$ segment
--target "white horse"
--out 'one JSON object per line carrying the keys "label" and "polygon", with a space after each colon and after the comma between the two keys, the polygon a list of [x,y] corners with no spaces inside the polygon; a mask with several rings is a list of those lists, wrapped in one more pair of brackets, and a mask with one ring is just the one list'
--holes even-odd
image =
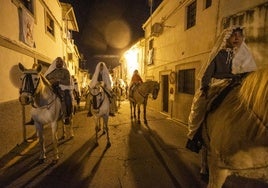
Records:
{"label": "white horse", "polygon": [[149,94],[152,94],[152,98],[155,100],[157,98],[160,87],[160,85],[158,82],[154,81],[147,81],[145,82],[140,84],[134,87],[133,96],[129,96],[130,105],[131,117],[132,119],[132,117],[136,118],[136,105],[138,108],[138,118],[137,122],[140,124],[140,106],[143,105],[143,111],[144,123],[147,124],[146,112],[147,102]]}
{"label": "white horse", "polygon": [[[221,188],[227,177],[231,175],[235,175],[250,178],[263,180],[268,184],[268,69],[263,69],[249,74],[242,82],[240,86],[232,89],[217,109],[208,114],[205,126],[204,124],[202,134],[207,152],[208,155],[203,157],[202,171],[204,172],[208,164],[209,178],[208,188]],[[202,154],[206,154],[206,150],[204,150]],[[209,162],[207,164],[203,162]]]}
{"label": "white horse", "polygon": [[[43,131],[45,124],[51,124],[52,132],[52,138],[54,150],[54,158],[53,162],[55,162],[59,159],[57,142],[58,140],[57,135],[58,121],[62,115],[61,112],[61,102],[59,97],[54,93],[52,88],[49,82],[41,73],[42,65],[38,65],[36,69],[27,69],[19,62],[19,68],[22,72],[20,95],[19,100],[22,105],[27,105],[31,104],[32,106],[31,116],[34,121],[38,136],[41,149],[40,161],[43,161],[46,157],[46,152]],[[72,118],[71,116],[70,127],[70,132],[72,138],[73,136],[72,123]],[[65,126],[63,126],[64,136],[65,134]]]}
{"label": "white horse", "polygon": [[104,135],[106,131],[107,143],[106,147],[110,147],[111,145],[109,135],[108,125],[109,113],[110,103],[109,96],[107,92],[101,85],[96,85],[96,86],[90,89],[91,101],[91,111],[93,115],[95,122],[95,131],[96,141],[96,145],[98,145],[98,132],[100,131],[101,119],[102,117],[103,123],[103,133]]}

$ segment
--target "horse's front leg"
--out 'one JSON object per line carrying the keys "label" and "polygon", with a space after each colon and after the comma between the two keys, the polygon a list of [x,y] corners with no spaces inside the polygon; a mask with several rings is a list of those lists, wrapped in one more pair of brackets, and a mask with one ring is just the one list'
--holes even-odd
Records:
{"label": "horse's front leg", "polygon": [[140,124],[140,110],[141,112],[140,108],[140,104],[137,105],[138,111],[138,122],[137,120],[138,124]]}
{"label": "horse's front leg", "polygon": [[207,148],[203,146],[201,152],[201,165],[200,174],[203,181],[207,182],[208,180],[208,176],[209,174],[208,169],[207,152]]}
{"label": "horse's front leg", "polygon": [[70,126],[69,127],[70,131],[69,129],[70,137],[71,138],[75,137],[74,136],[73,125],[73,115],[70,120]]}
{"label": "horse's front leg", "polygon": [[221,169],[221,168],[217,166],[213,166],[217,164],[215,164],[213,165],[212,163],[212,168],[209,169],[210,173],[209,174],[209,179],[208,186],[206,187],[211,188],[222,188],[223,185],[226,179],[229,175],[231,175],[230,171],[227,169]]}
{"label": "horse's front leg", "polygon": [[103,120],[103,124],[106,132],[107,142],[106,148],[107,146],[107,148],[111,146],[109,134],[108,125],[108,121],[109,115],[104,115]]}
{"label": "horse's front leg", "polygon": [[95,145],[98,146],[98,133],[100,129],[100,118],[96,117],[94,117],[95,121]]}
{"label": "horse's front leg", "polygon": [[136,120],[136,105],[137,107],[136,103],[133,103],[133,111],[134,117]]}
{"label": "horse's front leg", "polygon": [[130,102],[130,107],[131,119],[133,118],[133,104],[134,103]]}
{"label": "horse's front leg", "polygon": [[66,128],[62,121],[57,122],[61,125],[59,126],[62,127],[62,137],[59,139],[65,139],[67,136],[66,132]]}
{"label": "horse's front leg", "polygon": [[57,162],[59,158],[58,153],[58,144],[57,131],[58,127],[57,126],[57,121],[55,121],[51,123],[52,133],[52,137],[54,152],[54,158],[53,162]]}
{"label": "horse's front leg", "polygon": [[70,118],[70,124],[68,125],[63,124],[62,121],[61,121],[57,123],[61,123],[63,128],[63,136],[64,140],[66,138],[72,139],[74,137],[73,124],[73,114]]}
{"label": "horse's front leg", "polygon": [[146,102],[143,106],[143,112],[144,120],[144,124],[148,125],[147,124],[146,111],[146,106],[147,106]]}
{"label": "horse's front leg", "polygon": [[46,152],[44,139],[43,130],[43,126],[35,121],[35,125],[37,130],[37,133],[39,140],[40,149],[41,151],[39,159],[40,162],[44,162],[44,161],[46,158]]}

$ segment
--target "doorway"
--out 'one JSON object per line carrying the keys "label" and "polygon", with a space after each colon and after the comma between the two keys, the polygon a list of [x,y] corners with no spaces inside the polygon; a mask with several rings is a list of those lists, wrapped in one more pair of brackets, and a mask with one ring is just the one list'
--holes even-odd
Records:
{"label": "doorway", "polygon": [[162,92],[162,110],[163,112],[167,112],[168,114],[169,104],[168,105],[169,98],[169,92],[168,94],[169,88],[169,76],[167,75],[162,75],[162,89],[163,87]]}

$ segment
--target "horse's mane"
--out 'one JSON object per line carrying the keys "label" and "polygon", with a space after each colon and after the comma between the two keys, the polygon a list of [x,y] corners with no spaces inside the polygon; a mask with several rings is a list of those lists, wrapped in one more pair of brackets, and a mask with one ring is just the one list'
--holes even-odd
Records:
{"label": "horse's mane", "polygon": [[143,81],[141,88],[144,88],[146,90],[150,90],[154,88],[157,83],[157,81],[149,80],[144,82]]}
{"label": "horse's mane", "polygon": [[49,87],[52,88],[51,84],[46,78],[43,74],[40,74],[40,77],[43,83]]}
{"label": "horse's mane", "polygon": [[248,110],[255,113],[255,115],[260,115],[263,121],[267,123],[268,117],[268,107],[267,109],[268,101],[268,70],[267,68],[265,69],[261,69],[251,73],[246,77],[242,83],[242,85],[238,96],[240,100],[242,106],[246,107]]}
{"label": "horse's mane", "polygon": [[147,86],[157,84],[157,81],[149,80],[146,81],[142,83]]}

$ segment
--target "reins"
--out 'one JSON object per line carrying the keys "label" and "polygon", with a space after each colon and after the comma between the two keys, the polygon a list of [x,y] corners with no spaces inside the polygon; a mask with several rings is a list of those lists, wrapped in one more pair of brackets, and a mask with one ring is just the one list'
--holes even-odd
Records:
{"label": "reins", "polygon": [[268,123],[266,124],[265,124],[263,119],[258,116],[257,113],[254,112],[254,110],[248,107],[248,108],[250,112],[250,114],[252,114],[261,124],[263,126],[267,129],[268,129]]}
{"label": "reins", "polygon": [[[94,105],[94,104],[98,104],[97,103],[96,99],[99,94],[100,96],[102,92],[99,92],[95,95],[90,92],[91,96],[93,96],[93,102],[94,109],[99,109],[102,105],[104,101],[105,97],[105,94],[101,101],[99,105],[95,106]],[[103,90],[108,96],[107,92],[105,92],[104,88]]]}
{"label": "reins", "polygon": [[36,106],[34,102],[31,103],[31,106],[34,108],[45,108],[49,109],[52,105],[55,100],[57,99],[57,95],[55,95],[55,98],[47,104],[46,104],[42,106]]}
{"label": "reins", "polygon": [[24,88],[20,90],[20,93],[26,92],[31,94],[33,97],[35,93],[38,85],[39,85],[40,79],[39,77],[37,84],[36,83],[36,87],[35,88],[32,80],[32,76],[31,75],[33,74],[27,73],[26,72],[24,79],[23,77]]}
{"label": "reins", "polygon": [[[36,94],[36,91],[40,83],[40,80],[42,76],[40,74],[40,77],[39,77],[35,88],[33,82],[32,78],[31,73],[26,73],[24,79],[23,77],[24,85],[25,85],[23,89],[19,92],[21,93],[25,92],[30,93],[33,98],[35,98]],[[57,96],[58,95],[54,94],[53,90],[49,87],[49,88],[55,96],[53,100],[44,105],[40,106],[35,105],[34,99],[31,103],[31,106],[34,108],[45,108],[49,109],[55,100],[56,100]],[[36,74],[35,72],[34,74]]]}

